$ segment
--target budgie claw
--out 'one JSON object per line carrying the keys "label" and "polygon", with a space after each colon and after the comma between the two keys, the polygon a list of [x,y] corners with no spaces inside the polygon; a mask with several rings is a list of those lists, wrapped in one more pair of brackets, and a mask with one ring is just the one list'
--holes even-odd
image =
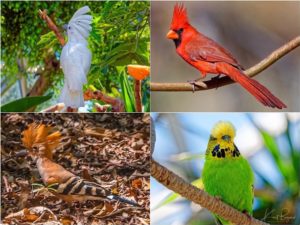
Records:
{"label": "budgie claw", "polygon": [[242,213],[244,214],[251,220],[252,217],[251,216],[248,212],[247,210],[243,210]]}

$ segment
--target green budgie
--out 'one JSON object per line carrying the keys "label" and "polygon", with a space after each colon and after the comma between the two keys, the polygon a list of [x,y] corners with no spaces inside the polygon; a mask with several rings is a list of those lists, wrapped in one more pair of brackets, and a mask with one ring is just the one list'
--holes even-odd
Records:
{"label": "green budgie", "polygon": [[[252,215],[252,207],[254,195],[253,191],[254,175],[250,165],[246,159],[242,157],[238,149],[234,143],[235,129],[231,123],[220,121],[212,129],[206,152],[204,167],[202,173],[202,178],[205,191],[209,193],[210,195],[218,197],[224,202],[230,205],[240,211]],[[215,216],[219,224],[232,224],[216,215]]]}

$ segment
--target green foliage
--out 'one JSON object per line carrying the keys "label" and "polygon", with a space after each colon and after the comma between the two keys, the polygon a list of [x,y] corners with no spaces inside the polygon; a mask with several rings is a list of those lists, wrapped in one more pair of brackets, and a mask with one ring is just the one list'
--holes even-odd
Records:
{"label": "green foliage", "polygon": [[[2,69],[3,79],[6,83],[15,82],[19,77],[19,68],[17,62],[20,59],[26,59],[25,71],[24,76],[34,76],[32,72],[39,68],[43,69],[47,58],[54,55],[58,61],[61,53],[61,47],[53,32],[49,30],[45,22],[38,17],[38,9],[46,9],[50,17],[54,20],[62,32],[62,26],[69,21],[76,10],[85,5],[90,7],[93,18],[92,31],[89,40],[89,47],[92,53],[92,65],[88,77],[88,83],[86,87],[92,85],[97,89],[114,97],[121,97],[121,90],[120,77],[127,64],[133,64],[150,65],[150,30],[149,25],[150,7],[150,3],[145,1],[141,2],[135,1],[79,2],[35,2],[2,2],[1,7],[2,15],[1,19],[2,37],[2,46],[1,50],[3,65]],[[52,92],[59,93],[63,77],[62,72],[59,68],[52,72],[49,76],[51,80],[50,88]],[[143,101],[145,109],[149,109],[149,99],[150,95],[149,90],[149,82],[143,82]],[[133,87],[133,82],[131,79],[128,84]]]}
{"label": "green foliage", "polygon": [[121,89],[122,97],[124,101],[125,107],[126,112],[134,112],[135,110],[134,93],[132,86],[130,86],[128,79],[124,73],[121,73],[120,78]]}
{"label": "green foliage", "polygon": [[46,96],[42,96],[26,97],[16,100],[1,106],[1,112],[25,112],[29,110],[31,108],[51,99],[52,95],[48,95]]}

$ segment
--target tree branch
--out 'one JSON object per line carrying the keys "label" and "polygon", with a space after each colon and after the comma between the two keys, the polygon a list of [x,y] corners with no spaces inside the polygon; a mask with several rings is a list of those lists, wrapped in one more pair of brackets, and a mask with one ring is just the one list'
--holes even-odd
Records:
{"label": "tree branch", "polygon": [[151,175],[158,181],[166,187],[171,190],[179,194],[183,197],[189,200],[206,208],[212,212],[220,216],[226,220],[230,221],[236,224],[253,225],[267,225],[267,224],[241,212],[224,203],[216,197],[212,197],[202,190],[190,184],[185,181],[180,177],[171,171],[161,165],[152,159],[151,164]]}
{"label": "tree branch", "polygon": [[124,112],[124,105],[123,101],[117,98],[114,98],[110,96],[106,95],[100,91],[99,90],[95,91],[90,90],[86,90],[84,93],[84,100],[89,100],[93,99],[100,100],[108,104],[112,105],[112,110],[115,112]]}
{"label": "tree branch", "polygon": [[[268,56],[264,59],[255,65],[248,69],[243,72],[250,77],[252,77],[258,74],[270,66],[278,60],[290,52],[294,49],[300,46],[300,36],[298,36],[281,47],[274,51]],[[188,83],[160,83],[150,82],[150,90],[153,91],[193,91],[193,86]],[[208,87],[201,87],[195,86],[195,91],[200,91],[212,89],[234,83],[230,78],[226,76],[227,77],[222,77],[218,79],[213,79],[203,82]]]}
{"label": "tree branch", "polygon": [[45,10],[39,10],[39,14],[42,19],[46,22],[48,26],[55,34],[61,45],[63,46],[65,45],[65,41],[63,36],[60,32],[55,23],[56,22],[53,22],[50,18],[49,16],[48,18],[47,11]]}

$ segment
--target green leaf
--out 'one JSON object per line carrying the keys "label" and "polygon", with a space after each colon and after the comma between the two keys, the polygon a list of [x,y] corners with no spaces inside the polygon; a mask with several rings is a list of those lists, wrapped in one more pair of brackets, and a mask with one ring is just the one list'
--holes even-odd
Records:
{"label": "green leaf", "polygon": [[52,98],[52,94],[49,95],[45,96],[40,96],[26,97],[13,101],[1,106],[1,112],[25,112],[31,108],[40,104]]}
{"label": "green leaf", "polygon": [[130,85],[127,77],[123,71],[120,75],[121,92],[122,96],[125,106],[126,113],[127,112],[135,112],[135,105],[133,89],[131,85]]}
{"label": "green leaf", "polygon": [[280,153],[279,148],[275,139],[275,138],[266,132],[262,130],[260,130],[260,132],[263,138],[266,148],[268,149],[272,156],[279,170],[285,179],[285,180],[288,185],[291,181],[290,176],[290,169],[291,167],[285,163],[284,158]]}
{"label": "green leaf", "polygon": [[192,160],[203,159],[205,158],[205,154],[193,154],[189,152],[183,152],[179,154],[177,154],[172,156],[171,159],[173,161],[183,161]]}

